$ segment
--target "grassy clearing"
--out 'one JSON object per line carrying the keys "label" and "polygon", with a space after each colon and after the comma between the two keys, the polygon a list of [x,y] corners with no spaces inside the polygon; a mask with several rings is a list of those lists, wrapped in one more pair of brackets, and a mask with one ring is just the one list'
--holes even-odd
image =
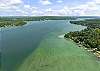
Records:
{"label": "grassy clearing", "polygon": [[100,64],[96,62],[95,58],[89,53],[82,48],[78,48],[78,46],[71,41],[68,40],[67,42],[65,39],[54,38],[50,37],[52,38],[48,38],[42,41],[39,46],[36,50],[36,51],[31,54],[23,63],[17,71],[99,71],[100,69]]}

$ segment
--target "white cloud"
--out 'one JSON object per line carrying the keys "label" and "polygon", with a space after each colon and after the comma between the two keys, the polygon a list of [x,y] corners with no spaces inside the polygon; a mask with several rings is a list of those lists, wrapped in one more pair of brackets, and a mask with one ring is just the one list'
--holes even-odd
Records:
{"label": "white cloud", "polygon": [[93,0],[95,1],[93,2],[100,3],[100,0]]}
{"label": "white cloud", "polygon": [[100,1],[100,0],[93,0],[93,1],[85,3],[86,4],[77,5],[79,6],[70,7],[66,6],[63,8],[61,8],[63,9],[58,11],[61,11],[62,14],[67,15],[73,15],[77,16],[78,14],[78,16],[83,15],[89,16],[87,15],[91,16],[89,15],[93,16],[97,16],[100,15],[100,11],[99,8],[100,10],[100,5],[98,5]]}
{"label": "white cloud", "polygon": [[[21,0],[1,0],[0,3],[0,11],[1,13],[5,13],[6,15],[31,15],[33,10],[36,11],[37,7],[34,7],[29,5],[23,4],[25,3]],[[10,14],[8,14],[8,13],[9,13]]]}
{"label": "white cloud", "polygon": [[8,10],[15,8],[21,4],[24,3],[20,0],[0,0],[0,10],[7,10],[10,9]]}
{"label": "white cloud", "polygon": [[64,1],[62,0],[57,0],[58,3],[62,3]]}
{"label": "white cloud", "polygon": [[17,5],[22,3],[22,0],[0,0],[0,6],[1,4],[4,5]]}
{"label": "white cloud", "polygon": [[100,15],[99,11],[100,12],[99,8],[100,10],[100,6],[98,4],[100,1],[98,0],[99,2],[97,4],[97,0],[94,0],[90,2],[85,3],[87,4],[81,5],[80,6],[76,8],[75,6],[74,9],[78,9],[79,11],[79,15]]}
{"label": "white cloud", "polygon": [[54,11],[50,8],[49,8],[44,11],[49,12]]}
{"label": "white cloud", "polygon": [[[53,3],[49,0],[40,0],[40,2],[42,5],[50,5],[49,7],[50,8],[42,9],[40,8],[42,7],[35,7],[31,5],[27,4],[28,5],[24,4],[23,0],[0,0],[0,13],[6,13],[6,14],[10,13],[12,15],[35,15],[33,16],[40,15],[47,15],[56,16],[54,15],[63,16],[61,15],[72,16],[70,15],[74,16],[72,15],[77,16],[84,15],[88,16],[92,15],[90,16],[96,16],[100,15],[100,0],[91,0],[91,2],[87,2],[83,4],[79,5],[79,4],[75,6],[71,7],[67,6],[65,6],[61,8],[55,8],[59,6],[53,6],[53,8],[50,4],[51,4]],[[62,0],[56,0],[56,2],[61,3],[64,1]]]}
{"label": "white cloud", "polygon": [[[100,15],[100,9],[99,11],[100,7],[100,3],[99,5],[100,1],[100,0],[92,0],[89,2],[87,2],[83,4],[74,6],[73,7],[65,6],[63,8],[59,9],[51,9],[53,8],[43,9],[46,11],[42,14],[45,15],[60,15],[73,16],[85,16],[83,15],[87,16],[91,16],[89,15],[93,16],[97,16]],[[59,2],[61,1],[62,3],[62,0],[58,0],[57,2],[61,3]]]}
{"label": "white cloud", "polygon": [[29,5],[24,5],[25,8],[31,8],[31,6]]}
{"label": "white cloud", "polygon": [[43,5],[48,5],[53,4],[48,0],[40,0],[40,3]]}

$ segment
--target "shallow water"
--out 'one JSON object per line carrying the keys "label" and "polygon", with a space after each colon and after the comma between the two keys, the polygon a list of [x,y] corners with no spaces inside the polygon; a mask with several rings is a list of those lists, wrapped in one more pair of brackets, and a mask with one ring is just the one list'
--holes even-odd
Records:
{"label": "shallow water", "polygon": [[[67,42],[70,43],[70,41],[65,41],[64,39],[58,38],[58,36],[70,31],[78,31],[83,29],[86,28],[86,27],[78,25],[71,24],[66,20],[53,20],[48,21],[34,21],[30,22],[27,24],[23,26],[17,27],[7,28],[3,28],[2,31],[2,63],[3,71],[16,71],[19,67],[20,69],[20,65],[23,64],[25,59],[27,60],[28,57],[38,50],[38,48],[43,48],[43,50],[55,47],[65,47],[69,48],[67,49],[65,48],[66,53],[68,50],[68,55],[70,56],[70,52],[71,54],[72,52],[73,51],[69,51],[70,49],[70,47],[67,47],[67,43],[66,45]],[[75,51],[73,50],[80,52],[80,54],[82,49],[83,50],[82,48],[80,51],[78,51],[79,49],[72,48],[72,45],[71,48],[71,50]],[[58,49],[59,51],[55,53],[57,54],[62,52],[62,56],[64,52],[60,51],[62,49]],[[52,56],[52,52],[51,51],[53,50],[49,49],[51,50],[49,54],[48,52],[48,55]],[[89,54],[84,51],[82,51],[84,54],[85,52],[87,56]],[[89,58],[93,58],[93,60],[95,60],[95,58],[91,57],[93,56],[89,56]],[[88,61],[88,58],[87,58],[84,64]],[[47,50],[43,52],[45,53],[46,55]],[[76,60],[80,59],[78,58],[76,58]],[[73,52],[73,54],[75,54],[75,52]],[[55,57],[57,56],[53,54]],[[94,62],[93,62],[93,64],[96,63]],[[77,64],[78,61],[76,61]],[[92,67],[95,66],[95,65],[92,66]],[[76,54],[78,54],[77,52]],[[91,60],[90,62],[92,62]],[[89,65],[91,65],[90,63]],[[52,71],[52,69],[50,70]],[[49,69],[48,71],[50,71]],[[54,45],[56,46],[53,46]]]}
{"label": "shallow water", "polygon": [[[100,65],[96,60],[92,54],[87,52],[87,51],[82,48],[80,48],[73,42],[72,41],[58,38],[56,34],[55,33],[51,33],[49,34],[50,36],[47,35],[47,37],[41,41],[41,42],[36,50],[28,57],[26,59],[22,64],[17,71],[99,71],[100,69]],[[53,37],[51,36],[52,34],[53,36]]]}

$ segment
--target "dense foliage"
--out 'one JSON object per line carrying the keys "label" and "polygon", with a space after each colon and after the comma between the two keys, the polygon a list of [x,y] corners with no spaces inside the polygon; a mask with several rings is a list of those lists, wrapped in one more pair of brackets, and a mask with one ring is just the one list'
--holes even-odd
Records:
{"label": "dense foliage", "polygon": [[100,28],[100,19],[86,19],[88,20],[83,21],[85,20],[77,21],[70,21],[70,23],[80,25],[86,26],[92,28]]}
{"label": "dense foliage", "polygon": [[0,23],[0,27],[4,27],[11,26],[21,26],[27,23],[27,22],[21,20],[17,20],[7,21],[2,21],[1,19]]}
{"label": "dense foliage", "polygon": [[79,43],[88,48],[98,48],[96,49],[100,51],[100,29],[98,28],[92,29],[94,28],[90,29],[92,28],[88,28],[86,29],[85,29],[81,31],[79,31],[71,32],[67,34],[66,33],[64,37],[72,39],[74,42]]}
{"label": "dense foliage", "polygon": [[99,53],[100,49],[100,19],[87,19],[89,20],[86,20],[82,21],[84,20],[78,21],[69,21],[73,24],[75,24],[87,26],[87,28],[83,30],[79,31],[71,32],[65,34],[64,36],[65,38],[69,38],[73,40],[75,42],[84,46],[89,49],[90,49],[95,53],[97,57],[100,57],[100,51]]}

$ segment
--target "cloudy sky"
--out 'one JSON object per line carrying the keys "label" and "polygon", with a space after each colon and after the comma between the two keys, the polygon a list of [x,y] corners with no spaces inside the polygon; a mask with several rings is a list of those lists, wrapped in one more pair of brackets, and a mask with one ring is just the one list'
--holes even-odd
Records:
{"label": "cloudy sky", "polygon": [[43,15],[48,16],[100,16],[100,0],[0,0],[0,16],[45,16]]}

